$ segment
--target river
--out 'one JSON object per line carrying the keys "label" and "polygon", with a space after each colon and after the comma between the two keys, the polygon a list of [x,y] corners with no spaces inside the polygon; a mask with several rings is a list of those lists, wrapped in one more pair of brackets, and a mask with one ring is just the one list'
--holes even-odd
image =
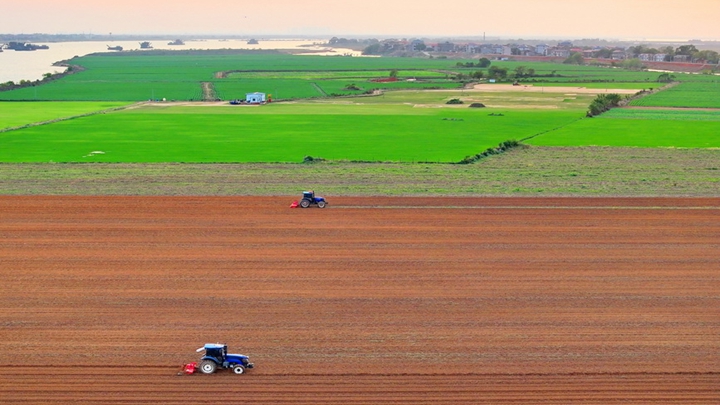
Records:
{"label": "river", "polygon": [[[97,52],[107,52],[107,46],[122,46],[124,50],[140,50],[139,42],[131,41],[94,42],[90,41],[84,42],[64,42],[36,43],[42,45],[48,45],[50,49],[31,51],[16,51],[4,49],[0,54],[0,83],[11,81],[18,83],[22,80],[33,80],[42,79],[43,75],[49,73],[61,73],[65,71],[65,67],[53,66],[53,63],[64,60]],[[311,50],[318,51],[317,55],[337,55],[350,54],[354,56],[359,56],[359,52],[346,49],[334,49],[327,47],[311,46],[316,43],[326,42],[326,40],[298,40],[294,39],[282,40],[265,40],[259,39],[259,44],[253,45],[247,44],[247,40],[203,40],[185,41],[185,45],[168,45],[168,41],[150,41],[154,49],[182,50],[193,49],[272,49]]]}

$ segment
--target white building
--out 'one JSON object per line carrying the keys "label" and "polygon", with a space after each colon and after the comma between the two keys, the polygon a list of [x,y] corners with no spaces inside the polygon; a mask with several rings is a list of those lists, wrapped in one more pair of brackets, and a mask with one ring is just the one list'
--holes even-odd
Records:
{"label": "white building", "polygon": [[266,100],[266,93],[255,92],[253,93],[247,93],[246,96],[246,102],[249,103],[255,104],[264,103]]}
{"label": "white building", "polygon": [[541,56],[546,56],[550,48],[550,46],[546,44],[540,44],[541,45],[537,45],[535,48],[536,53]]}

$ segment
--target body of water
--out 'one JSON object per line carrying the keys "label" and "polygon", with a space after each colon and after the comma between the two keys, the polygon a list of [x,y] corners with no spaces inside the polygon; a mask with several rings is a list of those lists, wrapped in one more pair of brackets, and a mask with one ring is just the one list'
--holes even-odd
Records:
{"label": "body of water", "polygon": [[[15,51],[6,49],[0,53],[0,83],[11,81],[17,83],[23,80],[33,80],[42,79],[43,75],[49,73],[61,73],[65,71],[64,67],[52,65],[56,62],[97,52],[107,52],[107,46],[122,46],[124,50],[140,50],[140,42],[132,41],[93,42],[79,42],[36,43],[42,45],[48,45],[50,49],[46,50],[26,51]],[[185,41],[185,45],[168,45],[168,41],[150,41],[154,49],[180,50],[197,49],[287,49],[322,51],[316,54],[325,55],[339,55],[350,54],[354,56],[359,56],[359,52],[346,49],[335,49],[319,46],[311,46],[315,43],[327,42],[324,40],[266,40],[259,39],[259,44],[249,45],[246,40],[203,40]]]}

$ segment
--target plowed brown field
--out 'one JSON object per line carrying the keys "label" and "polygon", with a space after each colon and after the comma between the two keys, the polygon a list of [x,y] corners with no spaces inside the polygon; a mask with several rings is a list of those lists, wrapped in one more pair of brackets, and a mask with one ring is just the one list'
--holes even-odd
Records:
{"label": "plowed brown field", "polygon": [[[332,198],[329,209],[288,209],[293,198],[203,197],[0,197],[0,403],[169,403],[346,404],[539,403],[594,404],[720,404],[720,199],[428,198]],[[181,364],[198,359],[194,350],[207,342],[228,342],[231,351],[248,354],[258,367],[239,377],[226,371],[213,375],[175,376]]]}

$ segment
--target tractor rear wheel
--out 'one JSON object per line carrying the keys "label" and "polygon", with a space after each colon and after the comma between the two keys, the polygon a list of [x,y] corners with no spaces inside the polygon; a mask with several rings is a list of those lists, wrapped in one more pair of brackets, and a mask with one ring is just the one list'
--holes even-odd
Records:
{"label": "tractor rear wheel", "polygon": [[319,208],[325,208],[326,204],[326,202],[324,201],[319,201],[317,204]]}
{"label": "tractor rear wheel", "polygon": [[303,199],[300,203],[301,208],[308,208],[310,205],[310,201],[305,199]]}
{"label": "tractor rear wheel", "polygon": [[203,360],[200,365],[200,369],[202,373],[207,374],[211,374],[215,372],[217,368],[217,364],[214,361],[210,360]]}
{"label": "tractor rear wheel", "polygon": [[233,370],[234,373],[240,375],[238,374],[242,374],[245,372],[245,368],[244,367],[240,365],[235,365],[237,366],[234,366],[232,370]]}

